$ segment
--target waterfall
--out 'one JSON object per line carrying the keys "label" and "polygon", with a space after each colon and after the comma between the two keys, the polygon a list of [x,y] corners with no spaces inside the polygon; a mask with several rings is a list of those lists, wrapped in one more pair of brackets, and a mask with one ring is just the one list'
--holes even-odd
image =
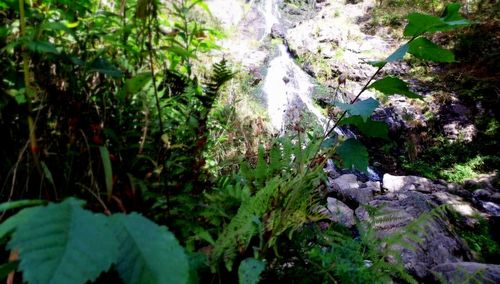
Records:
{"label": "waterfall", "polygon": [[280,1],[274,0],[262,0],[261,4],[260,9],[264,16],[265,24],[265,32],[261,40],[263,40],[266,36],[270,34],[273,26],[274,25],[279,23],[280,14],[279,16],[278,2]]}
{"label": "waterfall", "polygon": [[[286,48],[282,43],[277,46],[278,54],[275,58],[271,60],[267,69],[267,74],[264,80],[263,91],[263,95],[266,100],[268,113],[270,117],[272,126],[283,134],[286,126],[286,122],[295,121],[299,119],[299,115],[293,114],[304,108],[314,115],[318,123],[322,126],[324,131],[326,131],[327,123],[327,119],[313,103],[312,97],[315,87],[311,81],[311,77],[306,73],[294,62]],[[273,26],[279,23],[278,0],[262,0],[261,5],[261,11],[265,19],[265,26],[266,30],[264,38],[270,34]]]}
{"label": "waterfall", "polygon": [[314,86],[311,82],[309,75],[304,72],[293,60],[283,44],[278,45],[279,54],[270,62],[264,82],[263,89],[263,94],[267,102],[267,108],[273,127],[279,131],[283,132],[285,126],[285,121],[290,121],[290,119],[299,119],[299,116],[293,114],[294,110],[299,110],[305,107],[308,111],[314,115],[318,123],[325,129],[327,120],[314,105],[311,97],[314,90]]}
{"label": "waterfall", "polygon": [[[324,133],[328,132],[328,128],[333,126],[328,120],[314,104],[312,97],[315,87],[310,76],[295,63],[284,44],[277,44],[278,54],[269,63],[263,85],[262,94],[266,101],[266,105],[271,124],[281,135],[285,134],[286,126],[291,123],[298,122],[301,118],[301,114],[306,110],[315,117],[317,123],[323,128]],[[273,25],[280,23],[279,19],[278,4],[280,0],[262,0],[260,8],[265,20],[265,32],[261,41],[267,37],[271,32]],[[335,128],[336,135],[352,138],[356,138],[355,134],[351,131],[347,129]],[[368,177],[372,180],[380,180],[380,176],[372,169],[368,167]]]}

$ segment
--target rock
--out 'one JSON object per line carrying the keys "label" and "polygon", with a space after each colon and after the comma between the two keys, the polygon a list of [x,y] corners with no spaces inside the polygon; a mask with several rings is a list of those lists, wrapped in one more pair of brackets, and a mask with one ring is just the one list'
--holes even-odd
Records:
{"label": "rock", "polygon": [[367,187],[372,189],[372,192],[377,194],[381,193],[381,185],[379,181],[367,181],[365,184]]}
{"label": "rock", "polygon": [[443,131],[445,135],[450,141],[454,141],[459,140],[467,142],[472,142],[477,133],[477,130],[475,126],[469,118],[470,114],[469,109],[465,106],[461,104],[456,99],[451,102],[442,106],[440,109],[440,122],[442,125]]}
{"label": "rock", "polygon": [[[368,205],[382,208],[382,215],[373,219],[375,232],[380,239],[385,239],[396,233],[402,233],[407,245],[414,247],[411,250],[400,245],[396,245],[391,248],[399,251],[404,265],[415,276],[420,279],[424,279],[429,276],[429,269],[443,263],[464,261],[470,259],[470,252],[460,239],[456,235],[451,232],[451,226],[446,219],[426,218],[422,225],[417,227],[416,235],[420,238],[421,242],[414,242],[404,237],[408,233],[406,226],[417,219],[424,214],[430,212],[436,205],[430,196],[416,191],[405,191],[390,198],[387,196],[378,196]],[[361,207],[355,210],[356,216],[363,222],[371,219],[365,209]]]}
{"label": "rock", "polygon": [[500,204],[500,193],[495,193],[491,195],[491,201],[495,203]]}
{"label": "rock", "polygon": [[476,215],[480,215],[480,212],[478,210],[471,206],[471,204],[467,202],[462,198],[458,196],[451,194],[447,192],[436,192],[432,194],[432,195],[439,204],[447,204],[458,213],[465,217],[473,217]]}
{"label": "rock", "polygon": [[329,219],[334,222],[338,223],[347,227],[353,227],[356,223],[353,210],[343,203],[335,198],[329,197],[327,200],[327,208],[323,210],[323,214],[324,213],[329,216]]}
{"label": "rock", "polygon": [[272,38],[277,39],[284,39],[285,37],[285,33],[286,33],[285,29],[282,25],[278,24],[274,24],[271,29],[271,34],[270,34]]}
{"label": "rock", "polygon": [[481,202],[481,205],[486,212],[494,216],[500,216],[500,206],[492,202],[487,201],[485,202]]}
{"label": "rock", "polygon": [[461,186],[455,183],[450,183],[446,184],[446,186],[448,191],[454,191],[463,189],[461,187]]}
{"label": "rock", "polygon": [[492,193],[489,191],[485,189],[478,189],[474,191],[472,195],[476,198],[481,199],[479,200],[487,201],[491,200]]}
{"label": "rock", "polygon": [[357,188],[343,189],[339,191],[339,196],[349,204],[351,204],[355,203],[356,207],[361,204],[361,205],[365,205],[374,199],[372,188],[364,187],[366,188]]}
{"label": "rock", "polygon": [[459,283],[474,283],[493,284],[500,283],[500,265],[478,263],[474,262],[456,262],[454,263],[446,263],[438,265],[432,268],[432,272],[435,276],[435,280],[450,284]]}
{"label": "rock", "polygon": [[469,189],[475,189],[479,187],[480,187],[480,183],[478,181],[474,180],[466,180],[464,183],[464,188]]}
{"label": "rock", "polygon": [[335,179],[329,179],[331,186],[331,192],[333,192],[343,201],[350,205],[354,208],[360,204],[364,205],[373,200],[373,188],[369,187],[368,188],[366,184],[362,184],[362,188],[358,182],[358,177],[354,174],[344,174]]}
{"label": "rock", "polygon": [[358,184],[356,175],[352,174],[344,174],[333,180],[332,183],[334,190],[341,191],[343,191],[351,189],[355,189],[359,188],[359,184]]}
{"label": "rock", "polygon": [[423,192],[430,193],[434,188],[432,181],[426,178],[414,176],[396,176],[388,174],[384,174],[383,179],[383,188],[388,190],[390,192],[397,192],[405,190],[417,190]]}

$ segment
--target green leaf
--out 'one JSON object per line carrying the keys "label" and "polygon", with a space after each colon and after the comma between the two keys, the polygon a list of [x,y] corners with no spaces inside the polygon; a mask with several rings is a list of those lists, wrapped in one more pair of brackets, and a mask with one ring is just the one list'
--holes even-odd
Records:
{"label": "green leaf", "polygon": [[51,185],[55,186],[55,185],[52,174],[50,170],[46,164],[46,163],[42,161],[41,164],[45,178],[49,181]]}
{"label": "green leaf", "polygon": [[17,227],[33,216],[33,211],[31,210],[24,209],[19,212],[13,216],[12,216],[2,223],[0,225],[0,240],[3,240],[7,236],[16,230]]}
{"label": "green leaf", "polygon": [[352,168],[353,166],[357,169],[361,171],[367,171],[368,165],[368,152],[364,145],[355,139],[353,138],[347,140],[338,148],[337,152],[343,162],[344,168]]}
{"label": "green leaf", "polygon": [[123,77],[123,73],[118,69],[107,61],[107,60],[100,58],[98,58],[90,64],[90,66],[89,71],[94,72],[102,73],[103,74],[108,75],[114,78],[119,78]]}
{"label": "green leaf", "polygon": [[338,141],[337,137],[333,136],[333,137],[328,138],[323,141],[320,146],[322,149],[329,148],[333,147]]}
{"label": "green leaf", "polygon": [[403,95],[409,98],[413,98],[422,99],[422,97],[410,91],[407,84],[405,82],[398,78],[390,76],[385,77],[385,78],[378,80],[370,85],[368,88],[372,88],[377,90],[388,96],[394,95],[396,94]]}
{"label": "green leaf", "polygon": [[448,4],[441,18],[434,16],[418,13],[413,13],[408,16],[409,24],[405,27],[404,34],[406,36],[418,36],[423,34],[427,32],[433,32],[449,30],[469,25],[471,23],[462,17],[459,13],[460,8],[460,4],[452,3]]}
{"label": "green leaf", "polygon": [[43,22],[40,28],[43,30],[50,31],[68,31],[69,33],[69,29],[63,24],[59,22]]}
{"label": "green leaf", "polygon": [[188,260],[183,249],[179,244],[174,235],[165,227],[157,225],[139,214],[132,214],[128,215],[120,214],[116,214],[111,217],[112,223],[120,249],[118,260],[116,263],[116,268],[125,284],[159,283],[157,284],[168,283],[186,283],[188,279],[189,269]]}
{"label": "green leaf", "polygon": [[58,50],[56,48],[52,43],[45,41],[29,41],[26,46],[27,46],[28,49],[34,52],[41,53],[47,53],[58,54]]}
{"label": "green leaf", "polygon": [[0,280],[2,280],[8,276],[8,274],[16,270],[18,266],[19,262],[20,261],[13,261],[0,265]]}
{"label": "green leaf", "polygon": [[374,67],[380,68],[384,67],[387,63],[387,61],[385,60],[381,60],[377,61],[372,61],[366,62],[370,65]]}
{"label": "green leaf", "polygon": [[380,68],[384,67],[388,62],[392,62],[397,61],[403,59],[408,50],[409,46],[407,42],[406,44],[405,44],[401,46],[384,60],[368,62],[368,64],[369,64],[375,67]]}
{"label": "green leaf", "polygon": [[417,36],[422,34],[428,31],[433,28],[445,25],[442,20],[438,17],[424,14],[420,13],[412,13],[407,16],[409,22],[405,28],[404,32],[404,36]]}
{"label": "green leaf", "polygon": [[470,24],[470,22],[461,16],[459,12],[460,10],[460,4],[458,3],[452,3],[448,4],[444,11],[443,15],[441,18],[443,21],[447,23],[450,28],[455,28],[455,26],[466,26]]}
{"label": "green leaf", "polygon": [[79,21],[75,21],[77,22],[67,22],[66,21],[65,26],[70,29],[76,28],[79,24]]}
{"label": "green leaf", "polygon": [[409,48],[408,42],[398,48],[396,51],[389,56],[387,57],[386,61],[389,62],[397,61],[403,59]]}
{"label": "green leaf", "polygon": [[266,263],[264,261],[258,260],[254,258],[247,258],[241,262],[238,270],[239,284],[255,284],[259,283],[261,273],[265,270]]}
{"label": "green leaf", "polygon": [[105,216],[98,214],[94,214],[81,208],[82,202],[71,198],[61,203],[24,209],[30,216],[25,221],[18,225],[7,248],[18,250],[20,255],[20,269],[23,273],[23,279],[29,283],[82,283],[95,280],[101,272],[108,270],[117,256],[117,246],[112,233],[108,227]]}
{"label": "green leaf", "polygon": [[174,54],[183,58],[187,58],[194,57],[190,52],[183,48],[176,46],[170,46],[172,47],[168,47],[167,50],[169,52],[174,53]]}
{"label": "green leaf", "polygon": [[108,200],[111,198],[113,189],[113,180],[112,167],[109,152],[107,148],[103,146],[100,146],[99,148],[102,162],[104,170],[104,174]]}
{"label": "green leaf", "polygon": [[378,121],[374,121],[370,119],[365,121],[359,116],[353,116],[346,118],[342,119],[339,123],[340,126],[345,125],[353,125],[364,135],[368,137],[380,138],[384,139],[388,139],[388,127],[386,123]]}
{"label": "green leaf", "polygon": [[410,42],[410,46],[408,52],[417,57],[421,59],[429,60],[437,62],[454,62],[455,60],[454,54],[450,51],[442,48],[438,46],[429,40],[423,37],[420,37]]}
{"label": "green leaf", "polygon": [[47,203],[43,200],[18,200],[16,201],[11,201],[0,204],[0,212],[5,212],[5,211],[24,207],[40,205]]}
{"label": "green leaf", "polygon": [[140,73],[135,76],[132,78],[126,80],[126,88],[128,93],[133,94],[137,93],[138,92],[143,89],[145,85],[151,81],[152,77],[152,76],[151,72],[146,72],[144,73]]}
{"label": "green leaf", "polygon": [[368,99],[356,102],[352,104],[336,103],[335,105],[341,109],[346,111],[351,115],[358,115],[362,117],[365,122],[369,117],[370,117],[374,110],[378,107],[379,103],[378,101],[372,98],[368,98]]}

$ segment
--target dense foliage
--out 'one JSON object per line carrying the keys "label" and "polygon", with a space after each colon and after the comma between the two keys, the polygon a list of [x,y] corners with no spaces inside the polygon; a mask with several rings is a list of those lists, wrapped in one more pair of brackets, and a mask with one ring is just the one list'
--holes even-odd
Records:
{"label": "dense foliage", "polygon": [[[235,165],[213,170],[221,144],[233,139],[222,132],[231,127],[230,117],[236,111],[230,106],[221,107],[217,102],[227,82],[236,75],[225,59],[213,60],[221,32],[211,26],[207,4],[201,0],[125,0],[112,2],[91,0],[79,1],[47,0],[25,2],[12,0],[0,2],[0,78],[0,131],[5,136],[0,151],[0,172],[2,211],[0,234],[8,260],[0,269],[0,277],[17,277],[28,283],[84,283],[88,281],[111,283],[120,279],[125,283],[194,283],[208,279],[256,284],[260,279],[290,280],[290,275],[302,281],[334,282],[338,280],[347,283],[401,281],[415,283],[388,245],[384,249],[370,227],[359,227],[360,237],[353,240],[346,229],[334,226],[327,229],[321,227],[326,216],[318,210],[322,184],[326,178],[323,169],[326,159],[333,157],[346,167],[367,171],[369,151],[357,139],[345,139],[330,131],[319,137],[298,125],[293,133],[256,146],[246,141],[247,157],[239,157]],[[386,59],[370,63],[378,69],[350,104],[336,103],[341,112],[333,121],[334,126],[352,125],[367,137],[388,139],[386,126],[369,118],[380,103],[376,99],[357,100],[365,90],[374,89],[386,96],[398,94],[414,99],[420,99],[403,80],[393,76],[378,77],[384,65],[410,57],[445,63],[456,60],[452,52],[437,45],[428,35],[470,25],[460,14],[458,4],[449,4],[440,17],[419,13],[410,14],[403,34],[409,40]],[[439,218],[440,214],[434,212],[407,226],[409,232],[424,230],[420,226],[425,218]],[[386,239],[389,244],[400,245],[405,242],[399,234]]]}

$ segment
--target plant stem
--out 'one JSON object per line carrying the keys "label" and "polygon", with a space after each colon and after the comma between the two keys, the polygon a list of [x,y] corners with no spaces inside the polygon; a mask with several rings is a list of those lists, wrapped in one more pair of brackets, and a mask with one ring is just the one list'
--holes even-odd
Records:
{"label": "plant stem", "polygon": [[156,80],[154,66],[153,58],[152,37],[152,31],[151,27],[152,21],[151,21],[147,24],[148,26],[148,47],[149,55],[150,67],[152,76],[153,90],[155,98],[158,115],[158,119],[160,130],[161,135],[162,135],[164,131],[162,119],[161,114],[161,109],[160,102],[158,94]]}
{"label": "plant stem", "polygon": [[[307,167],[306,171],[309,170],[309,169],[319,153],[320,150],[323,143],[331,134],[338,126],[340,122],[345,116],[347,114],[347,110],[345,110],[341,115],[335,122],[333,126],[324,134],[316,150],[314,155],[311,157],[313,157],[311,163],[309,167]],[[350,104],[352,104],[356,102],[364,91],[365,91],[376,76],[381,70],[384,66],[380,66],[376,71],[370,78],[360,91],[353,100],[351,100]]]}
{"label": "plant stem", "polygon": [[[34,163],[40,176],[43,176],[40,163],[38,155],[39,151],[35,130],[35,123],[31,114],[32,110],[31,102],[33,91],[30,85],[29,64],[30,59],[26,50],[24,46],[22,48],[23,71],[24,75],[25,91],[25,96],[28,108],[28,113],[27,118],[29,135],[30,147]],[[20,37],[24,36],[26,32],[26,20],[24,6],[24,0],[19,0],[20,24]]]}

